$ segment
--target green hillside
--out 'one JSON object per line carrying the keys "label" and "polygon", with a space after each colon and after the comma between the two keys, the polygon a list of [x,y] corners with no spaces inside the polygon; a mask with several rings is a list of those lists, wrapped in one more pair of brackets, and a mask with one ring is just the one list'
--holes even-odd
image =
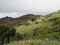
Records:
{"label": "green hillside", "polygon": [[[33,15],[29,14],[29,16],[27,15],[17,18],[18,20],[17,24],[16,22],[17,26],[16,25],[12,26],[16,29],[16,33],[14,39],[13,37],[13,41],[12,41],[8,44],[5,45],[60,45],[59,41],[60,43],[60,11],[56,11],[58,12],[54,12],[50,14],[45,16],[41,16]],[[21,25],[19,20],[21,19],[21,20],[23,24],[24,25]],[[34,21],[31,20],[32,18],[33,20]],[[19,26],[18,24],[19,22]],[[27,20],[27,21],[26,22],[26,20]],[[18,32],[18,33],[17,34],[17,32]],[[11,40],[12,40],[12,39],[11,38]]]}
{"label": "green hillside", "polygon": [[[13,45],[13,44],[15,45],[16,44],[18,43],[18,45],[60,45],[59,41],[60,42],[60,11],[57,12],[51,13],[52,14],[46,15],[46,16],[42,16],[42,18],[40,17],[36,19],[34,22],[31,22],[32,24],[29,25],[22,25],[22,26],[19,26],[15,28],[17,29],[17,32],[21,33],[23,36],[24,39],[23,41],[15,42],[10,44],[10,45]],[[35,42],[34,40],[36,40]],[[34,34],[33,31],[34,31]],[[28,40],[26,41],[26,40]],[[31,40],[29,41],[29,40]],[[31,42],[30,42],[31,41]],[[22,43],[21,43],[22,42]],[[27,43],[27,44],[26,44]]]}

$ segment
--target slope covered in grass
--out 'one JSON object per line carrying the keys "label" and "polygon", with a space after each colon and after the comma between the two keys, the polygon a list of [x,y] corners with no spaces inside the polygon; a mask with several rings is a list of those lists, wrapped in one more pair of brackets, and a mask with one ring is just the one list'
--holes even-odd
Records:
{"label": "slope covered in grass", "polygon": [[7,45],[60,45],[60,11],[58,11],[53,13],[52,13],[48,15],[40,17],[39,17],[34,21],[30,23],[32,24],[28,23],[27,24],[25,23],[24,25],[14,26],[16,29],[16,31],[20,33],[22,35],[17,36],[19,37],[20,36],[24,39],[19,41],[14,41],[12,44],[12,42]]}
{"label": "slope covered in grass", "polygon": [[34,39],[35,40],[31,39],[33,40],[29,40],[17,41],[14,42],[7,45],[60,45],[60,41],[54,40],[46,40]]}

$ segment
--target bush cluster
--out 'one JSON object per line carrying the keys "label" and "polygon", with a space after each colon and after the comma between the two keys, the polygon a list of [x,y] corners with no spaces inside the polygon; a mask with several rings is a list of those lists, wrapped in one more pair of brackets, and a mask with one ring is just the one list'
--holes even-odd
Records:
{"label": "bush cluster", "polygon": [[10,43],[11,39],[14,40],[18,40],[22,39],[22,36],[17,32],[16,34],[16,29],[13,27],[6,26],[4,25],[0,25],[0,45],[4,45],[4,43]]}

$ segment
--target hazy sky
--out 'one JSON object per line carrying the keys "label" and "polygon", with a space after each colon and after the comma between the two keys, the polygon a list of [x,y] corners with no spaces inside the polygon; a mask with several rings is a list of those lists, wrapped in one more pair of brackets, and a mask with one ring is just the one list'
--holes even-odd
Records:
{"label": "hazy sky", "polygon": [[30,13],[33,14],[31,13],[36,14],[48,14],[48,13],[56,11],[60,9],[60,0],[0,0],[0,17],[9,16],[16,17],[26,14]]}

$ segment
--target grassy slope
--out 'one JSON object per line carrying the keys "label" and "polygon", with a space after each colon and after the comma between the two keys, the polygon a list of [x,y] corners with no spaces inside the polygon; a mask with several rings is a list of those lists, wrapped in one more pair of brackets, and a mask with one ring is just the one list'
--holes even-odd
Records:
{"label": "grassy slope", "polygon": [[33,24],[31,25],[27,25],[29,26],[24,25],[17,27],[16,26],[17,32],[22,33],[30,32],[32,30],[38,27],[40,27],[41,24]]}
{"label": "grassy slope", "polygon": [[26,33],[32,31],[34,29],[42,27],[48,27],[52,24],[50,22],[46,21],[42,22],[37,24],[33,23],[30,25],[25,26],[27,25],[23,25],[21,26],[17,27],[16,26],[17,32],[24,34],[22,33]]}
{"label": "grassy slope", "polygon": [[54,40],[43,40],[37,39],[31,40],[32,39],[29,40],[17,41],[14,42],[7,45],[60,45],[60,41]]}
{"label": "grassy slope", "polygon": [[[32,31],[34,29],[38,27],[51,27],[51,23],[47,21],[49,20],[49,19],[57,17],[60,17],[60,12],[58,12],[54,13],[50,14],[50,15],[47,19],[47,20],[41,23],[28,25],[26,26],[27,25],[23,25],[15,28],[18,30],[16,31],[22,34],[24,33],[28,33]],[[30,40],[32,39],[28,40],[18,41],[8,44],[9,45],[60,45],[60,41],[54,40],[46,40],[34,39]]]}

